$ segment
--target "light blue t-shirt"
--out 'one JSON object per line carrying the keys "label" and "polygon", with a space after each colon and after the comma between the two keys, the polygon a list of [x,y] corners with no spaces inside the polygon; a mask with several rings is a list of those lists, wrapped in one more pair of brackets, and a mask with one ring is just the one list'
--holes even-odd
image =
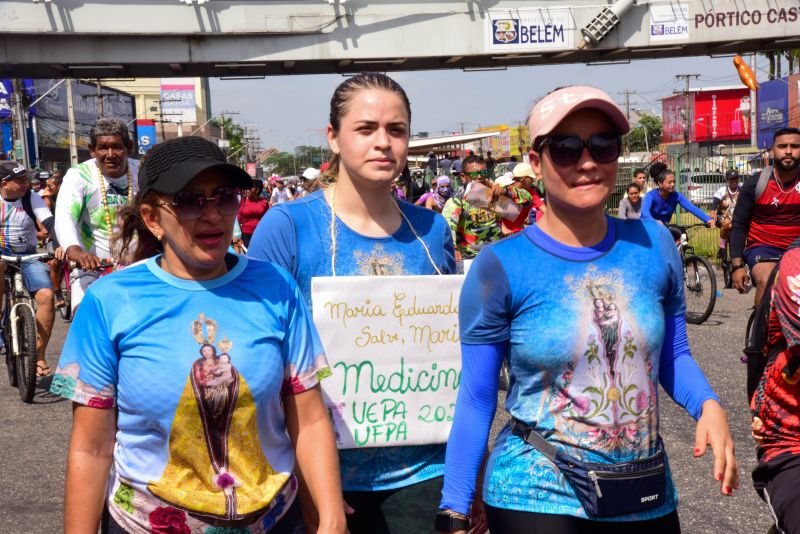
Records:
{"label": "light blue t-shirt", "polygon": [[[623,220],[607,218],[609,229],[603,241],[594,247],[574,248],[559,243],[533,225],[518,235],[486,247],[472,264],[460,298],[461,343],[480,345],[507,342],[511,383],[505,406],[510,414],[547,436],[548,441],[577,458],[591,462],[616,463],[649,457],[656,452],[658,435],[658,372],[667,318],[683,313],[683,274],[680,259],[670,235],[659,223]],[[509,424],[500,432],[487,464],[483,489],[485,503],[495,507],[530,512],[587,517],[569,484],[548,459],[510,431]],[[677,507],[677,496],[670,474],[664,506],[641,514],[612,518],[621,521],[649,519],[667,514]]]}
{"label": "light blue t-shirt", "polygon": [[[393,235],[382,238],[367,237],[353,231],[337,217],[335,222],[336,242],[335,270],[337,276],[374,275],[428,275],[437,273],[415,233],[426,243],[433,261],[443,274],[456,273],[453,244],[449,227],[442,215],[400,200],[399,205],[403,213],[413,226],[413,232],[405,220]],[[252,238],[248,252],[249,256],[278,263],[294,276],[303,295],[311,307],[311,279],[316,276],[332,276],[330,234],[331,212],[321,190],[300,199],[272,207],[260,222]],[[445,445],[427,445],[339,450],[343,488],[347,491],[374,491],[403,487],[443,475]]]}
{"label": "light blue t-shirt", "polygon": [[213,521],[236,521],[250,524],[246,532],[266,532],[288,510],[296,494],[293,447],[286,430],[281,396],[299,393],[314,386],[330,372],[309,313],[294,280],[284,270],[271,264],[235,255],[236,263],[224,276],[203,282],[177,278],[164,271],[154,257],[100,279],[87,292],[68,334],[50,391],[86,406],[119,409],[112,476],[109,481],[107,505],[113,518],[129,532],[188,532],[216,533]]}

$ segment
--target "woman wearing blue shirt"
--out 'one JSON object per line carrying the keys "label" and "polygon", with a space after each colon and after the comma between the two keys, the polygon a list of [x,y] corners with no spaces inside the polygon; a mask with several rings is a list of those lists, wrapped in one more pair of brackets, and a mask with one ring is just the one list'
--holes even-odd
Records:
{"label": "woman wearing blue shirt", "polygon": [[[673,534],[680,532],[676,492],[664,459],[659,430],[658,383],[697,420],[694,456],[702,456],[710,444],[715,458],[714,473],[723,494],[730,495],[740,482],[726,415],[690,353],[684,321],[683,272],[676,248],[663,226],[645,221],[624,221],[606,216],[604,206],[615,185],[622,135],[630,129],[624,115],[606,93],[585,85],[554,90],[535,105],[528,119],[533,145],[532,168],[543,177],[548,193],[548,210],[538,222],[512,237],[484,247],[470,268],[460,298],[462,373],[452,431],[448,441],[444,488],[435,527],[441,532],[463,532],[470,528],[468,517],[496,406],[499,368],[505,359],[510,369],[510,386],[505,405],[512,418],[500,433],[484,467],[482,500],[491,533]],[[619,486],[609,492],[607,471],[637,469],[636,477],[623,476]],[[578,476],[574,462],[600,464]],[[650,480],[646,493],[630,481]],[[641,469],[641,463],[659,462],[658,466]]]}
{"label": "woman wearing blue shirt", "polygon": [[[251,256],[272,261],[286,268],[294,277],[310,306],[312,277],[324,276],[371,276],[452,274],[456,270],[451,233],[445,219],[438,213],[393,197],[391,187],[406,165],[410,128],[410,105],[404,90],[392,79],[382,74],[362,73],[348,79],[337,87],[331,100],[327,136],[334,158],[320,189],[300,199],[271,208],[255,230],[248,252]],[[385,532],[424,532],[430,529],[430,517],[435,513],[441,490],[445,444],[347,449],[339,450],[344,498],[354,511],[346,517],[350,534],[371,534]],[[303,501],[305,514],[313,515],[313,503]],[[407,514],[411,506],[424,513]]]}
{"label": "woman wearing blue shirt", "polygon": [[318,382],[331,374],[301,293],[288,273],[274,265],[227,253],[240,200],[240,190],[250,188],[251,179],[242,169],[228,163],[220,148],[207,140],[191,136],[170,140],[153,147],[138,176],[139,192],[122,223],[122,249],[134,243],[136,263],[93,284],[83,300],[65,343],[50,391],[74,402],[73,426],[67,459],[64,516],[65,534],[97,532],[103,515],[102,532],[109,534],[218,533],[298,534],[305,531],[297,498],[297,471],[301,470],[321,514],[319,533],[344,534],[345,522],[333,433]]}
{"label": "woman wearing blue shirt", "polygon": [[[678,204],[713,229],[715,224],[713,219],[696,206],[688,199],[680,193],[675,191],[676,180],[674,172],[670,170],[662,163],[656,163],[651,166],[650,173],[658,186],[645,195],[644,202],[641,212],[641,220],[658,220],[665,225],[669,225]],[[669,228],[676,241],[680,236],[679,231]]]}

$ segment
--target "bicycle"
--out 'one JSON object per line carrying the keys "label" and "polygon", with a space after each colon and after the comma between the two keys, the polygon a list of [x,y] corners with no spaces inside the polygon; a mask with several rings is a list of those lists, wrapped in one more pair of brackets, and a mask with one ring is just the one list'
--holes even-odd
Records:
{"label": "bicycle", "polygon": [[714,268],[706,258],[695,254],[694,249],[688,242],[688,230],[697,227],[705,227],[705,224],[695,224],[687,226],[669,225],[680,230],[680,239],[677,245],[683,265],[684,273],[686,309],[685,315],[687,323],[694,324],[700,324],[706,321],[713,311],[716,300],[717,283]]}
{"label": "bicycle", "polygon": [[[748,358],[749,348],[757,352],[762,349],[754,340],[752,329],[755,318],[758,311],[758,307],[754,307],[747,321],[745,332],[745,349],[744,354],[741,358],[742,363],[746,363]],[[775,275],[782,256],[772,257],[768,257],[756,256],[755,263],[760,263],[765,262],[776,263],[769,278],[770,282],[774,281]],[[769,318],[767,313],[762,319],[765,325],[768,323]],[[762,298],[771,299],[770,292],[766,291]]]}
{"label": "bicycle", "polygon": [[730,247],[727,243],[725,249],[720,249],[717,256],[719,260],[721,269],[723,274],[724,288],[729,289],[733,287],[732,276],[732,266],[730,256]]}
{"label": "bicycle", "polygon": [[3,312],[2,322],[6,364],[11,387],[17,387],[22,401],[26,403],[32,402],[36,386],[36,364],[37,360],[36,345],[37,334],[35,316],[34,301],[24,285],[21,269],[21,265],[26,262],[51,259],[52,255],[47,252],[16,256],[0,255],[0,259],[7,264],[4,283]]}
{"label": "bicycle", "polygon": [[[72,317],[71,292],[71,272],[78,267],[78,263],[65,260],[60,262],[59,271],[60,291],[65,304],[58,309],[60,316],[65,322],[69,322]],[[85,271],[75,279],[85,276],[88,273],[95,273],[99,276],[103,276],[111,272],[116,267],[113,262],[106,260],[102,260],[98,269],[91,271]]]}

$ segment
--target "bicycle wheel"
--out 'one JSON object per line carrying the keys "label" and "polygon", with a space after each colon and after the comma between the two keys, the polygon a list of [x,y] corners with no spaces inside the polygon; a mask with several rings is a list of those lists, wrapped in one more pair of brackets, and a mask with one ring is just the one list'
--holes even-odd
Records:
{"label": "bicycle wheel", "polygon": [[707,320],[714,308],[717,288],[716,278],[713,268],[707,259],[696,255],[686,256],[684,267],[685,277],[686,321],[692,324],[700,324]]}
{"label": "bicycle wheel", "polygon": [[67,273],[62,273],[60,287],[60,289],[65,305],[58,309],[61,317],[64,321],[70,321],[72,317],[71,306],[71,289],[66,278],[70,275]]}
{"label": "bicycle wheel", "polygon": [[721,264],[723,274],[724,288],[729,289],[733,287],[732,282],[732,274],[730,264],[726,259]]}
{"label": "bicycle wheel", "polygon": [[32,402],[36,387],[36,325],[32,311],[27,305],[17,307],[17,333],[19,344],[19,352],[16,356],[17,385],[21,400],[26,403]]}

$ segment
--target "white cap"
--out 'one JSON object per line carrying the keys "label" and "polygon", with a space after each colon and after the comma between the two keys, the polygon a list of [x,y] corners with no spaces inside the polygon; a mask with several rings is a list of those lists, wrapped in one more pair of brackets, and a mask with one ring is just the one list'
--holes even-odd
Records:
{"label": "white cap", "polygon": [[313,180],[317,178],[319,176],[320,172],[319,170],[315,168],[309,167],[304,170],[301,177],[307,180]]}
{"label": "white cap", "polygon": [[506,187],[510,185],[515,182],[514,176],[512,172],[507,172],[501,176],[494,181],[495,184],[501,187]]}

